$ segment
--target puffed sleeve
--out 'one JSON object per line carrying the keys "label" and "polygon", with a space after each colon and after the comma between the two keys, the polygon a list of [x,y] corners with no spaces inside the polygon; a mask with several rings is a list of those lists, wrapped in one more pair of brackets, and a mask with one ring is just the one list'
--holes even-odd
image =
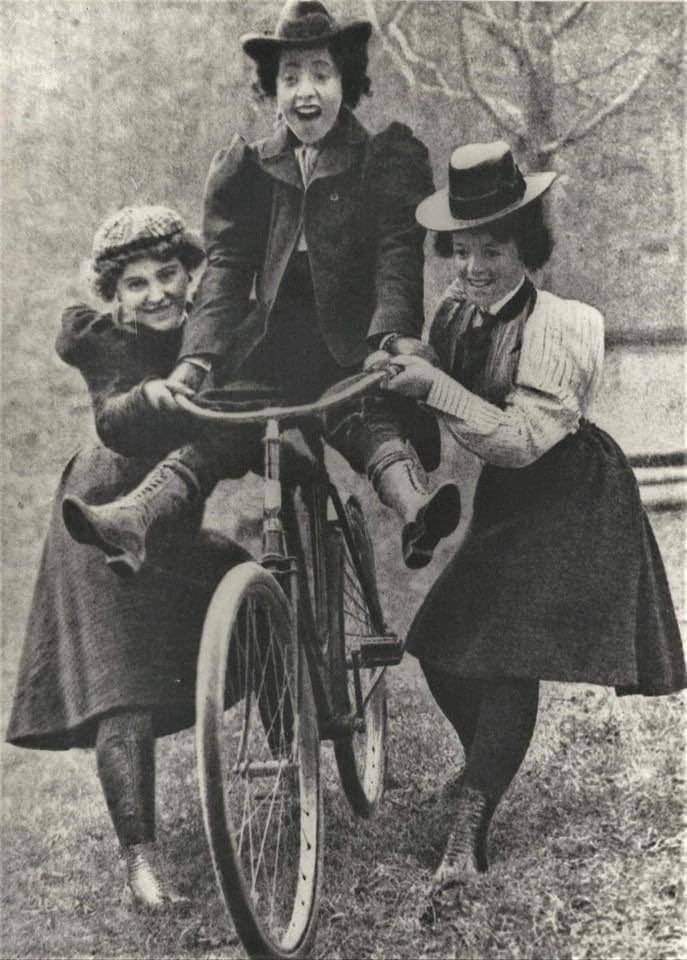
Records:
{"label": "puffed sleeve", "polygon": [[88,388],[93,409],[96,432],[106,446],[125,456],[152,456],[163,453],[177,445],[181,439],[181,421],[154,410],[145,398],[144,385],[148,377],[141,380],[140,371],[132,361],[126,338],[112,337],[112,317],[108,314],[100,314],[86,305],[78,304],[64,310],[56,343],[56,350],[61,359],[79,370]]}
{"label": "puffed sleeve", "polygon": [[205,186],[203,201],[203,234],[207,257],[207,263],[184,334],[181,356],[202,355],[223,357],[228,355],[237,329],[244,321],[249,311],[249,297],[258,262],[256,235],[254,192],[256,188],[254,173],[255,169],[252,148],[237,134],[229,146],[218,151],[212,161]]}
{"label": "puffed sleeve", "polygon": [[388,128],[373,138],[369,174],[372,201],[376,214],[376,244],[375,307],[368,334],[370,341],[393,331],[420,338],[423,322],[423,304],[424,230],[415,220],[415,210],[420,201],[433,192],[433,181],[427,147],[404,124],[392,123]]}
{"label": "puffed sleeve", "polygon": [[59,332],[56,339],[55,348],[60,358],[69,365],[78,367],[86,360],[97,352],[99,341],[99,335],[104,326],[110,322],[109,316],[100,314],[88,305],[80,303],[67,307],[62,314]]}
{"label": "puffed sleeve", "polygon": [[563,300],[541,291],[533,312],[525,326],[520,359],[513,388],[507,396],[504,409],[489,403],[469,391],[447,374],[439,371],[427,399],[427,404],[440,412],[449,431],[460,443],[487,462],[504,467],[524,467],[534,462],[566,436],[576,430],[581,416],[585,415],[594,398],[602,370],[604,345],[603,318],[597,310],[583,303]]}

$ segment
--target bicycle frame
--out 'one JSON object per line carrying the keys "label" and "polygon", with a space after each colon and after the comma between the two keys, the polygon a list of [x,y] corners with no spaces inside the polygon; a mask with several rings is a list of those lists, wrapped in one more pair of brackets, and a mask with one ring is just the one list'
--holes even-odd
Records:
{"label": "bicycle frame", "polygon": [[[394,635],[386,630],[376,597],[370,595],[370,606],[375,619],[375,634],[365,639],[365,649],[353,651],[352,664],[356,702],[355,712],[347,716],[335,714],[328,686],[328,672],[323,653],[329,638],[325,529],[327,521],[326,508],[329,499],[334,506],[337,521],[361,579],[365,584],[365,575],[338,491],[328,477],[321,449],[317,451],[315,478],[300,488],[312,527],[311,537],[314,610],[307,577],[306,546],[302,541],[296,514],[295,494],[298,487],[283,484],[280,474],[282,441],[279,420],[270,418],[266,424],[264,438],[264,480],[262,554],[260,562],[280,583],[292,605],[294,632],[302,631],[302,636],[293,636],[297,651],[304,650],[314,694],[321,740],[335,740],[365,729],[364,709],[390,663],[398,662],[398,643]],[[363,667],[376,667],[377,671],[363,696],[360,674]],[[389,657],[389,647],[395,654]]]}

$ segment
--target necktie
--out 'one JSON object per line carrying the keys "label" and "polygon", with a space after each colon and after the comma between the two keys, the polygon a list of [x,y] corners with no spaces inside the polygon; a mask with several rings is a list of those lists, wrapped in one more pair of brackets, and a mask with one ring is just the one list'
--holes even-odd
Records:
{"label": "necktie", "polygon": [[[474,393],[479,386],[480,378],[485,368],[490,351],[493,332],[497,323],[508,323],[516,318],[527,306],[529,315],[536,301],[536,289],[527,277],[524,283],[509,301],[500,308],[497,314],[491,314],[485,309],[475,309],[468,328],[459,338],[455,367],[457,380]],[[479,316],[482,320],[481,325],[475,327],[475,321]]]}
{"label": "necktie", "polygon": [[295,150],[300,169],[304,186],[307,188],[317,163],[319,151],[314,145],[304,144]]}
{"label": "necktie", "polygon": [[[485,367],[491,344],[492,332],[498,320],[497,316],[492,314],[485,310],[477,310],[473,318],[470,326],[460,339],[461,353],[460,370],[458,379],[469,390],[474,391],[478,383],[479,376]],[[480,316],[482,321],[479,326],[475,326],[475,320]]]}

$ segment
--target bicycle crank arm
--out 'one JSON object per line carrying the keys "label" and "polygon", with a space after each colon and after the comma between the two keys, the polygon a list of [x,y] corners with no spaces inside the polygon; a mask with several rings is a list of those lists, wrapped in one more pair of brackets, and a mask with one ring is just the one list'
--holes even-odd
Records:
{"label": "bicycle crank arm", "polygon": [[247,761],[233,766],[231,772],[249,780],[267,777],[275,777],[281,773],[297,769],[297,764],[287,759],[256,762],[255,761]]}
{"label": "bicycle crank arm", "polygon": [[364,717],[353,714],[347,714],[332,717],[322,724],[321,735],[321,739],[335,741],[349,738],[355,733],[364,733],[366,728]]}
{"label": "bicycle crank arm", "polygon": [[[357,656],[358,663],[360,668],[368,668],[397,665],[401,662],[404,651],[403,645],[396,635],[390,634],[383,636],[371,636],[365,639],[353,652],[353,656]],[[354,663],[352,659],[346,661],[348,669],[354,669]]]}

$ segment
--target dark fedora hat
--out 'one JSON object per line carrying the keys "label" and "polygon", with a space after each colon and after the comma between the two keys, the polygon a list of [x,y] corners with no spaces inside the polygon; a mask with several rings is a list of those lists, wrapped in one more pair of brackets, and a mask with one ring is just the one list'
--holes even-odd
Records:
{"label": "dark fedora hat", "polygon": [[285,48],[308,48],[324,46],[336,38],[347,36],[362,43],[368,42],[372,28],[370,21],[360,20],[337,23],[324,4],[318,0],[287,0],[281,12],[274,34],[270,35],[253,33],[242,36],[240,41],[244,51],[256,61]]}
{"label": "dark fedora hat", "polygon": [[434,231],[451,231],[480,226],[510,214],[531,202],[548,190],[557,176],[556,172],[542,172],[524,176],[515,162],[510,146],[502,140],[486,144],[471,144],[457,148],[449,159],[449,186],[438,191],[420,203],[416,211],[416,218],[421,225]]}

